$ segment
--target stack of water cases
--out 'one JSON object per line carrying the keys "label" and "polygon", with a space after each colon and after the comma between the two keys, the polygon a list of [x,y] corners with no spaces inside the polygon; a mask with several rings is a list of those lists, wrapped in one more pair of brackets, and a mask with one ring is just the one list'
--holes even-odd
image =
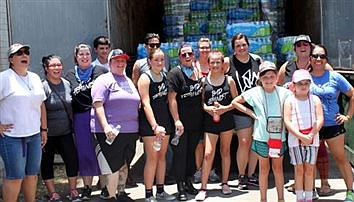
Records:
{"label": "stack of water cases", "polygon": [[279,65],[285,62],[285,61],[294,60],[296,59],[296,55],[294,51],[294,47],[293,44],[295,40],[295,36],[288,36],[286,37],[282,37],[277,39],[276,43],[276,47],[275,51],[277,54],[279,62]]}
{"label": "stack of water cases", "polygon": [[189,16],[190,10],[190,0],[165,0],[164,3],[164,14],[163,19],[164,27],[163,29],[165,37],[170,41],[182,41],[184,40],[183,33],[183,26],[187,21]]}
{"label": "stack of water cases", "polygon": [[284,27],[285,29],[285,0],[261,0],[261,6],[264,17],[264,19],[268,20],[272,28],[273,32],[274,32],[280,36],[283,36],[285,32]]}

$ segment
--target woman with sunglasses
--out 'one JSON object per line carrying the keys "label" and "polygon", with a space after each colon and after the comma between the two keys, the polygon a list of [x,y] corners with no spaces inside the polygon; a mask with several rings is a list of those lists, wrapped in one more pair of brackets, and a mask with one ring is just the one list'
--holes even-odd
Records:
{"label": "woman with sunglasses", "polygon": [[[294,72],[299,69],[305,69],[312,72],[312,68],[310,64],[310,55],[312,47],[311,40],[308,35],[300,35],[295,37],[294,46],[294,51],[296,55],[296,59],[294,62],[293,60],[285,62],[281,67],[278,73],[278,78],[277,85],[281,85],[284,87],[289,88],[292,81],[292,77]],[[321,196],[325,196],[333,194],[333,190],[331,190],[328,180],[329,172],[328,159],[328,155],[324,141],[320,141],[320,144],[318,152],[316,164],[319,175],[321,179],[321,187],[319,190],[318,194],[315,188],[313,190],[313,199],[317,199],[319,194]],[[291,185],[287,187],[287,190],[291,192],[295,192],[295,184],[291,184]],[[330,64],[326,63],[325,68],[328,70],[333,70]]]}
{"label": "woman with sunglasses", "polygon": [[203,135],[202,124],[203,120],[202,95],[202,87],[198,69],[193,66],[195,55],[192,46],[187,43],[182,43],[178,51],[179,55],[180,65],[172,69],[167,75],[169,88],[168,96],[169,108],[174,121],[176,131],[176,135],[180,135],[179,143],[176,145],[172,145],[173,153],[173,164],[172,168],[175,169],[175,176],[177,183],[177,187],[178,191],[177,198],[180,201],[186,201],[187,197],[186,192],[193,195],[195,195],[199,192],[193,187],[192,180],[195,170],[195,163],[194,152],[201,135]]}
{"label": "woman with sunglasses", "polygon": [[3,200],[7,202],[13,202],[17,201],[20,190],[22,189],[24,196],[24,201],[35,201],[38,176],[40,170],[41,154],[41,150],[47,141],[47,133],[48,131],[46,117],[46,112],[44,102],[46,98],[42,83],[38,75],[28,70],[30,63],[30,46],[16,43],[10,46],[8,53],[8,59],[10,64],[9,69],[0,73],[0,154],[4,162],[5,168],[5,177],[2,187],[2,192]]}
{"label": "woman with sunglasses", "polygon": [[[329,149],[335,160],[347,187],[347,190],[345,202],[354,201],[353,182],[353,176],[351,167],[345,153],[344,146],[345,132],[344,123],[348,122],[352,117],[354,113],[354,89],[350,84],[343,76],[336,72],[327,70],[325,67],[328,61],[327,56],[327,49],[322,45],[315,45],[311,53],[310,61],[313,71],[311,72],[314,85],[311,86],[311,90],[313,94],[318,96],[322,103],[324,118],[324,123],[322,128],[319,133],[321,139],[323,139],[327,144]],[[349,98],[349,105],[347,111],[342,114],[339,111],[339,107],[337,100],[340,92],[344,94]]]}
{"label": "woman with sunglasses", "polygon": [[[79,166],[79,172],[83,179],[84,187],[81,196],[82,200],[90,200],[91,198],[93,176],[97,176],[101,175],[94,147],[93,138],[90,128],[90,113],[92,106],[91,88],[96,78],[102,74],[106,73],[108,70],[100,66],[92,66],[91,48],[89,45],[81,43],[74,47],[74,58],[76,65],[68,71],[65,77],[70,83],[72,91],[71,90],[72,101],[73,117],[75,140],[78,154]],[[103,177],[99,182],[104,183]]]}
{"label": "woman with sunglasses", "polygon": [[56,191],[54,183],[54,169],[53,171],[55,153],[58,152],[61,156],[64,162],[69,184],[69,199],[72,201],[81,201],[79,194],[76,188],[78,171],[78,161],[76,148],[72,134],[72,117],[71,98],[70,91],[71,93],[70,83],[61,77],[63,69],[61,58],[55,55],[50,55],[42,57],[42,65],[46,76],[46,80],[42,81],[47,98],[45,104],[47,113],[48,139],[47,143],[43,149],[41,164],[41,175],[50,196],[49,202],[57,202],[61,201],[61,197]]}
{"label": "woman with sunglasses", "polygon": [[[230,65],[229,69],[225,72],[230,75],[236,83],[238,93],[240,94],[256,86],[259,75],[259,66],[262,60],[259,56],[251,53],[249,53],[249,44],[248,37],[241,33],[234,35],[231,41],[231,45],[234,51],[234,54],[225,59],[229,61]],[[235,129],[238,140],[238,148],[236,157],[239,175],[238,188],[242,190],[244,189],[248,189],[248,184],[258,186],[258,179],[255,173],[257,162],[257,156],[251,149],[253,126],[253,119],[246,114],[238,110],[234,110]],[[248,164],[248,171],[246,174],[246,168]]]}
{"label": "woman with sunglasses", "polygon": [[[136,61],[133,67],[132,74],[132,79],[133,83],[137,86],[137,83],[139,78],[141,74],[149,70],[149,67],[148,58],[146,57]],[[144,46],[147,51],[147,55],[149,55],[151,51],[160,48],[161,44],[159,35],[155,33],[147,33],[145,37],[145,44]],[[169,58],[167,54],[165,54],[165,65],[163,70],[166,74],[170,69]]]}

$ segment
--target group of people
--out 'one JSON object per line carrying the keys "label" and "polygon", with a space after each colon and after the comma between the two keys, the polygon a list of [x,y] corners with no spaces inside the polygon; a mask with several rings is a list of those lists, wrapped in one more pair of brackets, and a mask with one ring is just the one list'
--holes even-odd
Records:
{"label": "group of people", "polygon": [[[314,196],[315,165],[320,166],[321,191],[325,193],[330,189],[328,184],[326,143],[338,166],[347,187],[346,201],[354,201],[353,178],[350,165],[345,155],[344,146],[345,129],[343,124],[351,119],[354,113],[354,89],[345,78],[332,70],[328,62],[327,49],[322,45],[313,45],[306,34],[296,37],[293,47],[298,59],[285,63],[279,70],[274,63],[263,60],[258,56],[249,52],[248,37],[240,33],[233,36],[231,43],[235,53],[226,58],[219,50],[213,50],[209,39],[201,38],[198,44],[200,59],[195,58],[195,51],[189,43],[182,43],[178,51],[180,65],[170,68],[167,55],[159,48],[161,43],[158,34],[149,33],[144,40],[148,56],[134,63],[132,80],[125,73],[129,56],[120,49],[111,50],[108,37],[98,37],[94,43],[95,51],[100,52],[99,57],[92,63],[91,48],[88,44],[78,44],[74,49],[74,66],[63,76],[63,65],[60,57],[56,55],[43,56],[42,61],[45,77],[42,82],[36,74],[28,71],[30,60],[30,45],[14,44],[10,46],[8,55],[10,68],[0,73],[0,154],[5,164],[6,176],[3,186],[3,201],[17,201],[20,190],[24,193],[25,201],[34,201],[39,170],[49,193],[50,201],[61,202],[61,197],[55,189],[53,165],[55,152],[63,157],[69,184],[69,196],[71,201],[91,200],[93,176],[100,176],[101,198],[112,201],[134,201],[125,193],[125,185],[131,161],[134,155],[136,141],[141,137],[146,158],[144,170],[145,201],[172,200],[187,201],[187,194],[195,195],[195,200],[202,201],[207,197],[207,185],[214,166],[215,150],[220,149],[221,162],[221,194],[228,195],[233,193],[228,183],[231,162],[230,149],[234,130],[238,139],[237,159],[239,190],[247,189],[248,184],[259,184],[261,202],[267,202],[268,176],[272,165],[279,202],[284,201],[283,157],[289,149],[290,163],[294,165],[295,184],[292,188],[298,202],[311,202]],[[164,189],[166,170],[173,174],[177,184],[177,195],[168,194]],[[340,112],[337,99],[340,92],[350,98],[347,112]],[[201,173],[201,187],[197,190],[192,183],[196,171]],[[84,185],[80,196],[77,188],[77,175],[82,176]],[[259,183],[255,174],[257,160],[259,164]],[[172,152],[172,164],[167,163],[170,148]],[[157,193],[152,192],[155,183]],[[220,148],[216,145],[220,138]]]}

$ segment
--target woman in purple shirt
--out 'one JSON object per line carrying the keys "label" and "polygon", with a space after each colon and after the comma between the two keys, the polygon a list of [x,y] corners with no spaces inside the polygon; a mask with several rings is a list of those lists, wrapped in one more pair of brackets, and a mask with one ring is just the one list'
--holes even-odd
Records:
{"label": "woman in purple shirt", "polygon": [[119,48],[111,51],[108,57],[110,68],[110,72],[102,75],[93,84],[91,93],[93,101],[93,108],[91,112],[91,130],[94,134],[97,141],[96,151],[99,164],[102,174],[107,175],[108,180],[107,187],[110,199],[115,199],[118,186],[118,199],[125,198],[123,201],[128,201],[127,196],[124,191],[124,185],[121,185],[119,178],[126,180],[127,176],[127,161],[131,152],[129,151],[136,142],[138,135],[139,126],[138,121],[138,110],[140,103],[140,97],[133,83],[124,73],[129,56],[125,54]]}

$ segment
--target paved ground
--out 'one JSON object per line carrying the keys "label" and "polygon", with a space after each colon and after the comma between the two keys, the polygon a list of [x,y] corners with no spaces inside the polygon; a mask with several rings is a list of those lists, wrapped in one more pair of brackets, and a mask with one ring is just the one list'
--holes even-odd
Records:
{"label": "paved ground", "polygon": [[[221,193],[219,184],[208,184],[208,198],[204,201],[209,202],[215,201],[222,202],[234,201],[241,202],[249,202],[254,201],[256,202],[260,200],[258,187],[253,187],[249,190],[243,191],[238,190],[236,186],[238,182],[233,175],[229,183],[233,192],[231,195],[225,197]],[[132,198],[139,202],[144,202],[144,189],[142,173],[144,161],[144,157],[142,155],[142,144],[138,142],[137,149],[137,154],[133,162],[133,171],[134,177],[138,183],[138,187],[126,189],[127,193],[129,193],[131,198]],[[330,177],[329,182],[331,186],[336,192],[333,196],[321,197],[317,202],[330,202],[343,201],[345,197],[345,193],[346,189],[345,186],[344,181],[340,179],[340,174],[333,161],[331,158],[330,163]],[[277,197],[275,188],[273,175],[269,175],[269,179],[268,202],[277,202]],[[288,166],[284,168],[284,172],[286,185],[290,185],[293,181],[289,181],[293,175],[292,167]],[[169,193],[173,194],[177,192],[176,185],[166,185],[165,190]],[[295,201],[295,195],[285,190],[285,199],[287,202],[291,201]],[[98,202],[99,201],[104,201],[99,198],[100,191],[93,191],[93,197],[92,201]],[[195,201],[193,196],[189,195],[188,197],[189,201]],[[320,181],[316,179],[316,187],[320,187]],[[200,184],[195,184],[196,189],[200,187]],[[96,183],[97,178],[93,179]],[[82,184],[79,184],[79,187],[82,187]]]}

